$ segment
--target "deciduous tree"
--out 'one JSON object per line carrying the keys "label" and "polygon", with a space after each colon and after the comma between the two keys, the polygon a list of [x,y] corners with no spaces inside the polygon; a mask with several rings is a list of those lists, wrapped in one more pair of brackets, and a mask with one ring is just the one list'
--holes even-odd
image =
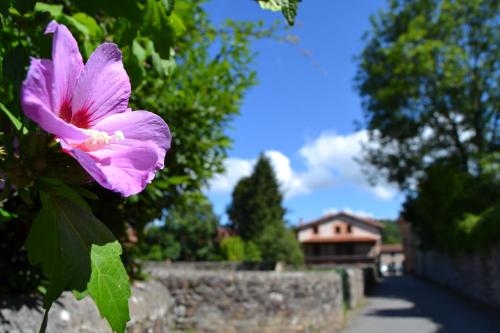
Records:
{"label": "deciduous tree", "polygon": [[372,140],[365,146],[364,159],[376,176],[398,184],[409,193],[402,215],[411,222],[424,245],[448,250],[469,249],[479,246],[485,246],[499,236],[498,203],[500,185],[498,175],[490,170],[498,170],[500,97],[500,49],[499,2],[492,0],[473,0],[469,1],[445,0],[403,1],[391,0],[387,9],[372,18],[372,29],[366,36],[366,45],[360,57],[356,82],[364,102],[366,123]]}
{"label": "deciduous tree", "polygon": [[409,187],[415,179],[422,175],[422,170],[438,159],[453,161],[457,168],[473,174],[481,173],[480,159],[498,150],[500,144],[498,135],[500,102],[500,52],[499,3],[493,0],[476,0],[466,1],[444,0],[406,1],[391,0],[387,9],[372,18],[372,30],[366,34],[366,45],[360,56],[356,83],[364,102],[366,123],[372,141],[366,145],[364,160],[377,169],[377,173],[405,188]]}

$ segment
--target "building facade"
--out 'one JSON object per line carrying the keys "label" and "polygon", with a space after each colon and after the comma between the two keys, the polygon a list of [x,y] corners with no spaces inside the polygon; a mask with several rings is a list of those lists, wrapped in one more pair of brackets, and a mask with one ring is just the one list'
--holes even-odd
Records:
{"label": "building facade", "polygon": [[381,246],[379,263],[381,275],[400,275],[404,273],[405,256],[402,244],[382,244]]}
{"label": "building facade", "polygon": [[381,239],[381,229],[385,226],[381,223],[371,219],[363,218],[346,213],[341,212],[336,214],[328,214],[316,220],[300,225],[296,228],[297,237],[302,247],[305,257],[306,264],[339,264],[362,263],[372,263],[376,262],[380,253]]}

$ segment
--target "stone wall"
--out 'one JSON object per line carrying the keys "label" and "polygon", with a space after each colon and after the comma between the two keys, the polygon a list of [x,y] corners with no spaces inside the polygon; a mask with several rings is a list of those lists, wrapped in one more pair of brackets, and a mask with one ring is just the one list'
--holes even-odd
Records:
{"label": "stone wall", "polygon": [[[171,308],[171,298],[163,285],[156,281],[135,283],[132,289],[132,296],[129,302],[131,319],[127,326],[127,333],[151,332],[158,333],[164,332],[164,328],[172,326]],[[111,332],[108,323],[101,318],[92,300],[88,297],[81,301],[77,301],[70,292],[65,292],[53,305],[49,313],[47,333],[90,333]],[[0,333],[34,333],[38,332],[43,316],[43,311],[40,299],[17,298],[0,300]]]}
{"label": "stone wall", "polygon": [[[175,268],[169,265],[149,265],[149,271],[152,276],[150,281],[133,283],[132,296],[129,302],[131,319],[127,326],[127,333],[151,332],[155,333],[188,331],[193,332],[280,332],[334,332],[344,324],[344,298],[350,308],[356,307],[363,298],[363,271],[358,268],[343,269],[344,283],[335,271],[284,272],[227,270],[223,271],[209,271]],[[98,332],[109,333],[110,329],[106,321],[101,318],[92,300],[88,298],[77,302],[71,293],[66,292],[52,307],[49,317],[47,333],[93,333]],[[43,315],[40,299],[16,298],[0,300],[0,333],[23,333],[38,332]]]}
{"label": "stone wall", "polygon": [[349,269],[358,270],[362,272],[363,276],[363,286],[360,287],[363,288],[363,293],[369,292],[376,284],[380,279],[379,272],[377,264],[368,264],[345,264],[341,265],[335,264],[330,264],[312,265],[308,266],[309,269],[318,271],[331,270],[344,270]]}
{"label": "stone wall", "polygon": [[361,304],[364,297],[364,274],[361,269],[353,268],[347,268],[346,271],[348,294],[347,301],[346,299],[347,304],[350,309],[354,309]]}
{"label": "stone wall", "polygon": [[417,250],[413,270],[416,274],[449,287],[483,303],[494,307],[500,310],[500,241],[485,252],[462,254],[454,256],[434,251],[423,251]]}
{"label": "stone wall", "polygon": [[425,251],[419,249],[419,242],[418,238],[412,231],[411,224],[405,221],[401,220],[399,224],[402,236],[405,255],[405,272],[414,274],[443,285],[487,305],[492,306],[500,310],[500,241],[496,242],[488,250],[452,255],[433,250]]}
{"label": "stone wall", "polygon": [[144,270],[151,272],[158,268],[162,270],[167,268],[170,270],[186,270],[219,271],[223,270],[226,271],[270,271],[275,269],[275,266],[268,263],[256,263],[234,262],[227,261],[187,262],[171,262],[151,261],[147,261],[142,264]]}
{"label": "stone wall", "polygon": [[203,332],[331,332],[343,325],[342,284],[339,275],[333,272],[286,272],[280,273],[268,272],[205,271],[157,269],[153,275],[166,286],[173,299],[174,322],[177,329],[190,329]]}

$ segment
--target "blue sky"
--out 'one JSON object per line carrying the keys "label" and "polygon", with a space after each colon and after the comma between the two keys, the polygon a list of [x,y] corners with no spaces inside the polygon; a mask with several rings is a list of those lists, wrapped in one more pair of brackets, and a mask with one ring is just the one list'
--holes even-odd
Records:
{"label": "blue sky", "polygon": [[[392,184],[380,184],[376,187],[370,187],[361,168],[353,159],[359,156],[360,143],[367,140],[366,132],[355,125],[355,121],[362,121],[361,100],[354,88],[356,65],[354,58],[363,49],[362,36],[369,28],[369,16],[385,6],[385,0],[357,0],[343,1],[321,0],[305,0],[300,5],[296,26],[289,32],[299,37],[300,41],[297,45],[269,40],[256,41],[251,48],[258,53],[254,66],[258,74],[259,84],[246,94],[240,116],[236,118],[228,132],[235,142],[226,162],[227,173],[214,178],[207,193],[217,213],[223,215],[230,200],[232,188],[238,179],[249,174],[256,158],[262,151],[270,157],[285,194],[284,206],[288,209],[287,220],[294,225],[301,218],[308,220],[317,218],[329,211],[346,210],[379,218],[397,218],[403,197]],[[263,20],[270,24],[277,19],[282,19],[281,14],[262,10],[251,0],[213,0],[204,6],[214,22],[221,22],[227,18],[247,20]]]}

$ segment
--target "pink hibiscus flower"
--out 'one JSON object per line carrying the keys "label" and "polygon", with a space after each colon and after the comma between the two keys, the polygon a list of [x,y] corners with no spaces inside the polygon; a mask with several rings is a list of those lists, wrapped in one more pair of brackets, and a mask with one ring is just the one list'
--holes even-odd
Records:
{"label": "pink hibiscus flower", "polygon": [[131,111],[127,106],[131,90],[129,78],[122,64],[121,52],[115,44],[105,43],[99,46],[84,65],[76,41],[65,26],[52,21],[47,27],[45,33],[53,33],[52,60],[32,58],[26,79],[22,84],[21,101],[24,113],[46,131],[55,135],[60,141],[62,148],[77,160],[81,165],[101,186],[128,196],[138,193],[153,179],[156,171],[163,168],[166,151],[170,148],[171,138],[168,126],[159,116],[147,111]]}

